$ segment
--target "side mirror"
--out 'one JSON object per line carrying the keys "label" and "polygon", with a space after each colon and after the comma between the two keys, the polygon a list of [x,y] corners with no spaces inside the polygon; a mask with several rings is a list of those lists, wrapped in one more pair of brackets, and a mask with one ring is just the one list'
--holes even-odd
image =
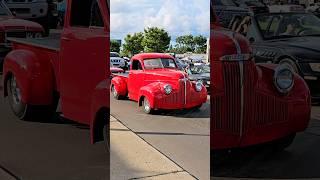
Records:
{"label": "side mirror", "polygon": [[251,37],[250,36],[249,41],[251,44],[255,42],[255,38]]}

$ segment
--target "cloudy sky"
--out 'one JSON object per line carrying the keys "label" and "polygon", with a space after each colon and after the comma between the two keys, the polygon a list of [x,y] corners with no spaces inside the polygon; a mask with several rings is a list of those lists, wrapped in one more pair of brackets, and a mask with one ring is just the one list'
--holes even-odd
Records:
{"label": "cloudy sky", "polygon": [[154,26],[163,28],[168,31],[174,41],[175,37],[188,34],[209,36],[210,9],[209,0],[129,0],[110,0],[111,16],[110,15],[111,25],[111,39],[123,39],[128,33],[142,32],[144,28]]}

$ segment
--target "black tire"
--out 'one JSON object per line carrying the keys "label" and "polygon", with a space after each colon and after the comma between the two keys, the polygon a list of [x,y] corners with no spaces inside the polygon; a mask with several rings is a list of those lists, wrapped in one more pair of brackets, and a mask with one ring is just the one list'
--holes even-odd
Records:
{"label": "black tire", "polygon": [[296,134],[296,133],[289,135],[285,137],[275,141],[273,145],[273,150],[277,152],[283,151],[290,146],[293,142],[295,138]]}
{"label": "black tire", "polygon": [[201,105],[196,106],[193,108],[191,109],[196,110],[200,110],[200,108],[201,108],[203,104],[199,104]]}
{"label": "black tire", "polygon": [[152,109],[149,101],[147,97],[144,97],[142,102],[142,106],[143,110],[146,114],[152,114],[153,113],[153,109]]}
{"label": "black tire", "polygon": [[51,120],[53,115],[56,110],[58,102],[56,100],[52,105],[40,106],[34,106],[27,104],[23,103],[21,99],[21,91],[14,75],[11,75],[7,81],[6,85],[8,94],[8,98],[10,106],[13,112],[18,118],[22,120],[33,121],[47,121]]}
{"label": "black tire", "polygon": [[109,126],[107,125],[105,125],[103,131],[105,144],[107,152],[110,152],[110,133]]}
{"label": "black tire", "polygon": [[111,88],[111,92],[113,96],[116,100],[120,100],[121,98],[121,97],[118,93],[114,85],[112,83]]}

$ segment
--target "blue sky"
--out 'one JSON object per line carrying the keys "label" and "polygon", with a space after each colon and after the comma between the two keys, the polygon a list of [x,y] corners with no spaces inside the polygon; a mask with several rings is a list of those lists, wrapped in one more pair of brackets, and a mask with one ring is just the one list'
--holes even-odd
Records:
{"label": "blue sky", "polygon": [[111,26],[111,39],[123,39],[128,33],[132,34],[136,32],[142,32],[144,28],[154,26],[163,28],[168,31],[174,41],[175,37],[188,34],[209,36],[210,20],[210,0],[129,0],[110,0],[111,16],[110,14]]}

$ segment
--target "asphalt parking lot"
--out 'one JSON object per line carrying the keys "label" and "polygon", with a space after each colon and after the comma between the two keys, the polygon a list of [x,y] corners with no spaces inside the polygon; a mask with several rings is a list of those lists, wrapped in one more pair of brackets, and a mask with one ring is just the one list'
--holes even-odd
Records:
{"label": "asphalt parking lot", "polygon": [[308,129],[304,132],[298,134],[294,142],[286,151],[277,153],[273,152],[269,148],[264,146],[260,147],[251,148],[239,151],[226,156],[213,159],[211,159],[212,166],[211,173],[211,179],[216,179],[213,177],[228,178],[257,178],[262,179],[260,178],[287,179],[304,179],[309,178],[320,179],[320,170],[319,172],[320,162],[320,106],[313,106],[311,120]]}
{"label": "asphalt parking lot", "polygon": [[209,101],[202,106],[200,110],[170,111],[164,111],[154,115],[147,115],[139,108],[136,102],[125,100],[119,100],[121,101],[114,100],[111,96],[111,114],[132,131],[149,144],[178,165],[185,171],[200,179],[209,179],[210,163],[210,153],[209,149],[210,147],[209,124],[210,110]]}
{"label": "asphalt parking lot", "polygon": [[[13,179],[34,180],[55,180],[59,179],[78,180],[103,180],[107,179],[109,171],[109,167],[107,167],[108,155],[103,142],[94,145],[90,144],[90,137],[88,127],[57,117],[53,118],[53,121],[43,122],[22,121],[16,118],[13,114],[5,99],[2,96],[2,87],[0,93],[0,112],[1,116],[0,135],[1,148],[0,153],[0,175],[4,173]],[[2,180],[6,175],[0,176]]]}

